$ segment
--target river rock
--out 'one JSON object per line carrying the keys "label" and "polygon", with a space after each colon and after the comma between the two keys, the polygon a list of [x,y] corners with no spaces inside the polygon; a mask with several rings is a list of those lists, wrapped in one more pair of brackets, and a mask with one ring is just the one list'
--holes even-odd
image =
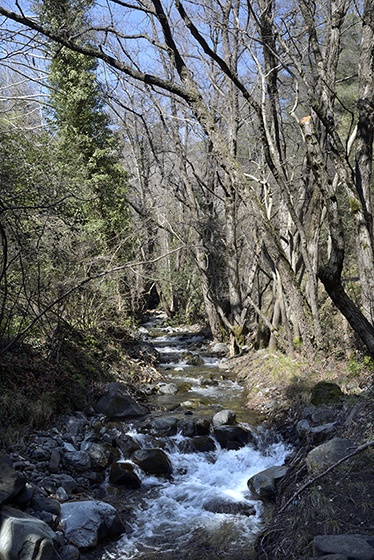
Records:
{"label": "river rock", "polygon": [[115,462],[111,467],[109,477],[109,482],[112,484],[123,487],[135,489],[141,487],[141,482],[139,478],[134,471],[134,465],[130,463],[122,462]]}
{"label": "river rock", "polygon": [[178,393],[179,390],[177,385],[173,383],[163,383],[158,385],[158,392],[162,394],[166,394],[172,395]]}
{"label": "river rock", "polygon": [[52,449],[48,467],[50,473],[55,473],[57,472],[60,465],[61,460],[61,456],[60,452],[56,449]]}
{"label": "river rock", "polygon": [[150,448],[148,449],[140,449],[134,452],[131,457],[132,461],[135,463],[147,473],[150,474],[163,475],[170,476],[172,473],[172,465],[169,458],[164,451],[158,448]]}
{"label": "river rock", "polygon": [[289,470],[287,466],[272,466],[256,474],[249,479],[247,483],[249,490],[254,494],[261,499],[273,499],[277,493],[277,484],[279,480],[285,476]]}
{"label": "river rock", "polygon": [[161,436],[171,436],[176,434],[177,432],[178,418],[170,416],[164,416],[166,417],[155,418],[150,422],[149,427],[153,434]]}
{"label": "river rock", "polygon": [[306,458],[306,464],[309,471],[310,472],[322,471],[329,467],[356,449],[355,443],[347,439],[335,437],[313,449],[309,452]]}
{"label": "river rock", "polygon": [[87,453],[91,460],[92,466],[94,468],[97,470],[104,470],[112,463],[115,458],[119,456],[119,452],[115,448],[108,444],[104,444],[91,442],[86,442],[82,449]]}
{"label": "river rock", "polygon": [[80,501],[76,502],[68,502],[61,505],[61,523],[65,536],[68,541],[79,549],[84,548],[91,548],[97,545],[99,541],[105,538],[118,536],[125,531],[125,527],[116,509],[108,503],[96,501]]}
{"label": "river rock", "polygon": [[80,553],[78,548],[73,545],[69,544],[70,545],[63,546],[60,552],[60,556],[61,560],[79,560],[80,556]]}
{"label": "river rock", "polygon": [[16,470],[13,468],[13,464],[11,460],[8,456],[4,454],[0,454],[0,505],[18,494],[25,486],[26,482],[26,478],[18,474]]}
{"label": "river rock", "polygon": [[236,424],[236,413],[230,410],[223,410],[221,411],[220,411],[214,415],[212,420],[213,426],[218,427],[218,426],[227,425],[232,425]]}
{"label": "river rock", "polygon": [[307,419],[303,419],[298,422],[296,426],[296,430],[300,436],[306,437],[308,441],[316,445],[321,443],[325,441],[334,432],[336,425],[335,423],[329,423],[318,426],[311,426]]}
{"label": "river rock", "polygon": [[80,471],[88,471],[91,467],[91,460],[88,454],[84,451],[69,451],[64,454],[64,459],[67,464],[75,470]]}
{"label": "river rock", "polygon": [[122,454],[125,459],[130,458],[133,453],[141,447],[127,434],[122,434],[115,438],[115,444],[120,450]]}
{"label": "river rock", "polygon": [[125,385],[118,382],[108,384],[107,391],[94,406],[95,411],[100,414],[103,414],[108,417],[114,418],[137,417],[145,416],[148,412],[146,408],[140,405],[131,397],[127,394]]}
{"label": "river rock", "polygon": [[251,432],[241,427],[237,426],[219,426],[214,429],[214,435],[221,447],[225,449],[238,449],[250,443],[254,444],[254,438]]}
{"label": "river rock", "polygon": [[203,509],[210,512],[215,513],[227,514],[236,515],[242,515],[246,516],[255,515],[256,511],[255,507],[253,505],[242,502],[232,501],[219,497],[218,498],[209,500],[209,501],[203,504]]}
{"label": "river rock", "polygon": [[313,547],[314,555],[318,557],[325,555],[340,554],[349,559],[350,560],[374,560],[374,538],[366,535],[352,534],[343,535],[326,535],[316,536],[313,540]]}
{"label": "river rock", "polygon": [[56,560],[58,557],[55,549],[56,539],[56,535],[46,523],[34,517],[9,506],[2,506],[0,509],[0,556],[1,560]]}
{"label": "river rock", "polygon": [[211,348],[211,352],[216,353],[225,353],[229,352],[229,347],[227,344],[223,343],[215,343]]}
{"label": "river rock", "polygon": [[50,477],[46,478],[42,481],[41,485],[48,493],[53,494],[55,493],[58,487],[62,487],[69,494],[73,494],[77,490],[78,486],[77,482],[73,478],[72,476],[65,474],[55,474]]}

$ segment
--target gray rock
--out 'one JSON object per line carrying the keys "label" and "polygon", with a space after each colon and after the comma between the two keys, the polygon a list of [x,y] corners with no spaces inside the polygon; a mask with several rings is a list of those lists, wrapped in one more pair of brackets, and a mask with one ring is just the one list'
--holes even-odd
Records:
{"label": "gray rock", "polygon": [[91,467],[91,461],[90,457],[86,452],[82,451],[75,451],[73,452],[66,452],[64,455],[64,459],[67,464],[73,468],[78,471],[88,471]]}
{"label": "gray rock", "polygon": [[153,433],[158,435],[167,436],[175,435],[177,433],[177,429],[178,419],[174,417],[170,416],[164,416],[166,417],[157,418],[152,421],[150,427]]}
{"label": "gray rock", "polygon": [[323,442],[334,432],[336,424],[334,423],[329,423],[317,426],[311,426],[307,419],[303,419],[298,422],[296,426],[296,430],[298,434],[307,438],[311,443],[318,444]]}
{"label": "gray rock", "polygon": [[249,490],[254,494],[261,499],[273,499],[277,493],[277,484],[279,480],[285,476],[289,470],[287,466],[273,466],[252,476],[247,483]]}
{"label": "gray rock", "polygon": [[85,451],[88,455],[90,457],[93,468],[100,469],[98,470],[106,469],[113,461],[119,455],[118,451],[114,449],[111,445],[107,444],[93,443],[88,443],[85,447]]}
{"label": "gray rock", "polygon": [[56,473],[58,470],[61,460],[61,455],[57,449],[52,449],[48,468],[50,473]]}
{"label": "gray rock", "polygon": [[61,508],[60,503],[56,500],[52,498],[43,497],[45,496],[38,494],[40,495],[35,494],[31,502],[31,507],[35,510],[43,511],[48,512],[59,517]]}
{"label": "gray rock", "polygon": [[4,454],[0,454],[0,505],[18,494],[25,486],[26,482],[26,478],[18,474],[14,468],[11,460],[8,456]]}
{"label": "gray rock", "polygon": [[173,383],[167,383],[169,384],[164,383],[159,385],[158,392],[162,394],[174,394],[178,393],[178,386]]}
{"label": "gray rock", "polygon": [[[348,560],[346,556],[339,554],[328,554],[330,555],[319,556],[318,559],[319,560]],[[308,560],[314,560],[317,558],[315,557],[311,558]]]}
{"label": "gray rock", "polygon": [[236,424],[236,413],[230,410],[223,410],[216,413],[213,417],[212,422],[214,427],[225,425],[232,425]]}
{"label": "gray rock", "polygon": [[77,490],[78,486],[77,482],[70,475],[64,474],[54,474],[53,477],[48,478],[43,480],[42,484],[43,488],[45,488],[48,492],[50,487],[54,487],[51,493],[55,493],[58,487],[63,487],[68,494],[72,494]]}
{"label": "gray rock", "polygon": [[136,403],[136,401],[126,393],[126,388],[124,384],[116,382],[118,383],[109,383],[107,393],[102,396],[94,406],[95,411],[100,414],[104,414],[105,416],[113,418],[136,417],[144,416],[149,412],[146,408]]}
{"label": "gray rock", "polygon": [[139,449],[140,447],[131,437],[131,436],[124,434],[122,434],[116,438],[115,439],[115,443],[122,453],[124,458],[130,458],[133,452]]}
{"label": "gray rock", "polygon": [[124,532],[125,528],[116,509],[112,506],[104,502],[92,501],[78,501],[65,503],[61,505],[61,525],[65,534],[66,539],[77,548],[91,548],[97,545],[100,540],[105,538],[117,536]]}
{"label": "gray rock", "polygon": [[306,458],[306,464],[309,472],[315,472],[324,470],[332,465],[356,449],[356,447],[354,443],[347,439],[339,438],[336,437],[320,445],[309,452]]}
{"label": "gray rock", "polygon": [[61,548],[60,554],[61,560],[79,560],[80,556],[80,553],[78,548],[73,545],[67,545]]}
{"label": "gray rock", "polygon": [[229,347],[227,344],[223,343],[217,343],[212,346],[211,351],[214,353],[226,353],[229,351]]}
{"label": "gray rock", "polygon": [[151,448],[149,449],[140,449],[134,452],[131,457],[132,461],[149,474],[163,475],[170,476],[172,473],[172,465],[169,458],[164,451],[158,448]]}
{"label": "gray rock", "polygon": [[314,555],[320,557],[324,555],[340,554],[352,560],[374,560],[374,548],[367,542],[373,540],[371,536],[343,534],[344,535],[328,535],[316,536],[313,540],[313,547]]}
{"label": "gray rock", "polygon": [[63,487],[58,487],[55,493],[56,498],[61,502],[64,502],[68,500],[69,498],[69,497],[66,491]]}
{"label": "gray rock", "polygon": [[109,478],[109,483],[119,486],[135,489],[141,487],[141,482],[139,478],[134,471],[134,465],[130,463],[122,462],[116,462],[111,466]]}
{"label": "gray rock", "polygon": [[18,510],[5,505],[0,510],[0,560],[57,560],[57,554],[55,549],[56,539],[56,535],[48,525],[44,522]]}
{"label": "gray rock", "polygon": [[219,426],[214,429],[214,435],[221,447],[225,449],[238,449],[250,443],[254,444],[254,438],[251,432],[239,426]]}

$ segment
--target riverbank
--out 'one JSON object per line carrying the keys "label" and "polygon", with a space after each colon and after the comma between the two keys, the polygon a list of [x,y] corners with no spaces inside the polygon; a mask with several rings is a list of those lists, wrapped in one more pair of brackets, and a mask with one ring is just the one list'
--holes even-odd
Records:
{"label": "riverbank", "polygon": [[[374,534],[374,474],[372,468],[374,454],[371,448],[364,450],[317,479],[327,466],[314,470],[307,467],[308,454],[326,441],[333,441],[337,438],[351,441],[351,448],[362,446],[374,440],[374,395],[372,373],[370,369],[353,361],[346,363],[326,359],[309,364],[304,358],[292,360],[282,355],[258,351],[232,360],[232,374],[242,380],[248,391],[248,406],[262,417],[264,421],[276,426],[286,439],[294,443],[296,452],[290,459],[290,470],[279,485],[277,494],[272,506],[272,513],[265,530],[258,539],[256,547],[257,560],[305,559],[322,555],[316,553],[315,538],[324,535],[342,536],[362,534],[372,538]],[[318,406],[311,404],[313,387],[321,381],[336,384],[341,388],[342,393],[335,403],[327,401]],[[359,548],[349,558],[361,559]],[[336,544],[335,552],[342,552]],[[336,557],[342,560],[347,557],[343,555]],[[337,463],[337,459],[332,459],[331,464]]]}
{"label": "riverbank", "polygon": [[[246,388],[248,409],[257,420],[275,428],[282,437],[294,446],[295,452],[287,459],[288,473],[277,485],[277,493],[266,509],[271,513],[265,530],[257,540],[256,553],[258,559],[308,558],[313,555],[313,540],[319,535],[360,533],[374,535],[372,520],[374,516],[374,484],[371,470],[372,454],[370,449],[352,458],[303,490],[296,498],[292,498],[313,475],[306,466],[307,454],[327,439],[348,438],[354,444],[359,445],[373,439],[373,402],[370,372],[355,365],[329,361],[309,363],[304,359],[290,360],[286,356],[262,351],[227,360],[223,357],[220,377],[224,383],[240,381]],[[58,526],[53,525],[60,519],[62,503],[91,501],[115,505],[122,523],[115,523],[113,536],[127,530],[126,522],[131,521],[128,503],[123,498],[123,487],[118,495],[113,491],[108,495],[103,489],[104,473],[115,460],[119,449],[129,458],[134,450],[129,438],[118,435],[118,426],[109,422],[91,406],[98,397],[99,382],[95,382],[88,396],[88,402],[74,414],[70,412],[51,424],[9,443],[6,448],[20,477],[26,477],[31,488],[16,506],[47,519],[58,534]],[[157,407],[150,386],[159,384],[163,375],[153,366],[156,356],[148,342],[136,346],[132,340],[132,357],[128,354],[126,360],[127,372],[122,364],[121,382],[125,382],[126,392],[154,412]],[[175,420],[170,403],[165,409],[167,420],[147,428],[158,443],[176,428],[182,418],[199,418],[199,404],[191,401],[190,408],[180,410],[181,418]],[[311,406],[312,387],[321,380],[337,383],[343,391],[337,402]],[[98,548],[93,552],[75,550],[60,531],[60,548],[65,546],[63,560],[75,560],[80,556],[89,559],[101,557]],[[194,444],[213,445],[207,439],[213,427],[202,422],[196,430],[206,430],[194,440]],[[220,545],[207,545],[201,558],[213,558]],[[120,475],[135,485],[137,479],[128,471]],[[183,428],[190,438],[193,424],[190,420]],[[213,375],[206,390],[210,391],[217,385]],[[73,478],[74,490],[70,479],[61,480],[56,474]],[[59,455],[57,471],[53,473]],[[142,361],[146,355],[149,363]],[[47,487],[42,486],[47,477]]]}

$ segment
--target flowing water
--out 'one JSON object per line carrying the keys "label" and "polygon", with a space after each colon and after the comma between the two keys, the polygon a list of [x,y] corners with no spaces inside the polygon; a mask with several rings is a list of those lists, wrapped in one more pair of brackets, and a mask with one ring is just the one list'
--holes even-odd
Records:
{"label": "flowing water", "polygon": [[147,475],[136,467],[136,471],[142,482],[141,490],[125,491],[123,497],[131,511],[130,522],[132,531],[104,553],[103,560],[137,559],[142,560],[201,560],[206,559],[249,560],[254,557],[251,552],[251,544],[262,526],[263,504],[252,497],[247,487],[247,481],[253,475],[273,465],[282,465],[290,449],[260,428],[252,428],[254,419],[245,408],[243,390],[239,384],[231,380],[220,357],[211,353],[203,336],[160,326],[160,316],[141,328],[145,340],[150,340],[161,354],[160,369],[163,373],[165,385],[177,386],[178,390],[175,394],[156,394],[150,401],[158,407],[154,417],[205,418],[211,419],[215,412],[224,409],[234,410],[240,425],[253,431],[255,442],[238,449],[222,449],[216,441],[214,449],[204,452],[195,452],[185,443],[189,439],[178,433],[168,437],[157,438],[135,424],[127,427],[127,432],[142,447],[162,446],[173,466],[173,476],[169,479]]}

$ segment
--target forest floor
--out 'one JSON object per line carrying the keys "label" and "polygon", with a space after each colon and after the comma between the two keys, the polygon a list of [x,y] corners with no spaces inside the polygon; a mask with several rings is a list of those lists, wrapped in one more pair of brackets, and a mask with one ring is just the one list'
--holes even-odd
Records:
{"label": "forest floor", "polygon": [[[276,501],[269,508],[270,513],[267,525],[257,544],[257,558],[263,560],[304,559],[313,557],[312,541],[315,536],[325,534],[362,534],[374,536],[374,451],[369,449],[353,457],[313,483],[292,500],[295,493],[314,477],[307,472],[304,459],[314,445],[299,437],[295,429],[297,422],[302,418],[305,408],[312,406],[310,402],[312,386],[321,381],[329,381],[339,385],[344,394],[340,403],[333,405],[339,418],[333,436],[350,439],[359,446],[374,440],[374,388],[372,363],[367,361],[335,361],[331,358],[311,362],[302,357],[292,360],[283,355],[259,351],[235,359],[232,372],[245,382],[248,393],[248,407],[256,412],[263,420],[275,425],[286,439],[295,444],[295,456],[287,476],[281,483]],[[282,508],[291,498],[291,502],[286,508]]]}

